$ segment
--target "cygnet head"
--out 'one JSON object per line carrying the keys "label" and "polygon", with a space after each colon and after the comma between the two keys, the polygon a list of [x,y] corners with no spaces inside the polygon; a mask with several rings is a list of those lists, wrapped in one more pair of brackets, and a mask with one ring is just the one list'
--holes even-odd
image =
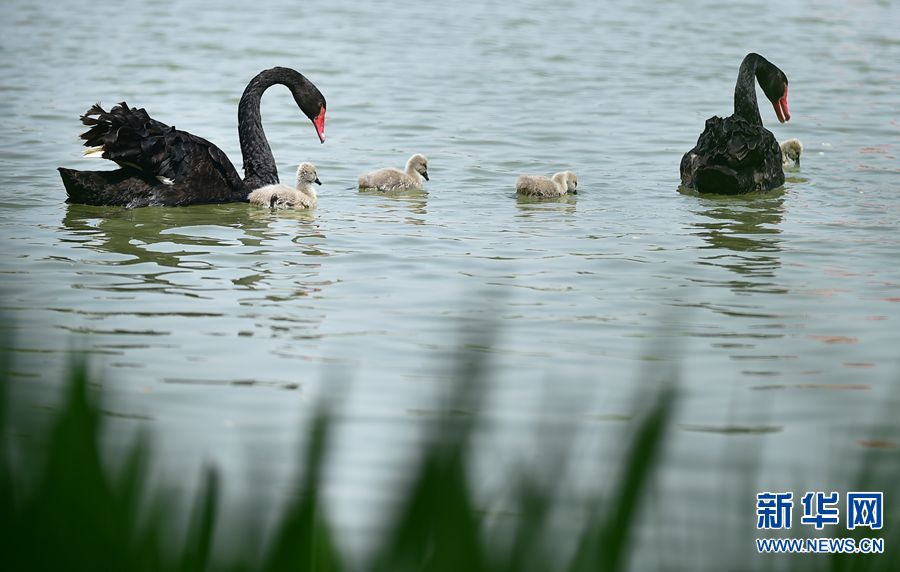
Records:
{"label": "cygnet head", "polygon": [[421,154],[414,154],[409,160],[407,164],[407,170],[412,169],[420,174],[426,181],[429,180],[427,169],[428,166],[426,157]]}
{"label": "cygnet head", "polygon": [[799,165],[800,159],[803,149],[802,143],[797,138],[793,138],[786,141],[781,144],[782,153],[786,164],[790,160],[794,161],[794,165]]}
{"label": "cygnet head", "polygon": [[322,184],[317,175],[316,169],[314,165],[310,163],[303,163],[298,166],[297,173],[297,188],[313,183],[320,185]]}
{"label": "cygnet head", "polygon": [[565,171],[554,174],[553,179],[566,186],[566,192],[572,194],[577,194],[577,183],[578,185],[577,175],[571,171]]}

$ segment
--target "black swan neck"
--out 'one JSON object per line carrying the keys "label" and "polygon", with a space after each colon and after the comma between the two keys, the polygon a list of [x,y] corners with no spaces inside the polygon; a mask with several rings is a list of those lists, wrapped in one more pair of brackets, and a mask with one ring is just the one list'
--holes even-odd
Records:
{"label": "black swan neck", "polygon": [[262,71],[250,81],[244,91],[239,104],[238,113],[238,128],[243,162],[244,180],[251,189],[255,186],[278,183],[277,170],[273,156],[262,126],[260,107],[261,97],[265,90],[277,83],[272,75]]}
{"label": "black swan neck", "polygon": [[762,59],[758,54],[752,53],[746,56],[742,62],[739,71],[734,94],[734,114],[739,116],[756,125],[762,125],[756,94],[756,83],[759,64]]}
{"label": "black swan neck", "polygon": [[300,73],[288,68],[275,67],[261,72],[251,80],[243,92],[238,109],[238,126],[243,162],[245,184],[251,189],[270,184],[278,184],[277,169],[273,155],[262,126],[260,107],[261,97],[266,90],[273,85],[279,84],[284,85],[290,89],[298,103],[308,98],[306,94],[311,84]]}

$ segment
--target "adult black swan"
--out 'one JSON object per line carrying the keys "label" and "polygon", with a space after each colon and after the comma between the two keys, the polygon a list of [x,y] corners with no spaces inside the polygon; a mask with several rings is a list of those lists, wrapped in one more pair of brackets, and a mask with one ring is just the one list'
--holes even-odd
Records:
{"label": "adult black swan", "polygon": [[141,207],[151,205],[180,205],[245,201],[249,192],[265,185],[278,183],[276,164],[262,127],[259,104],[263,92],[272,85],[281,84],[289,87],[298,106],[313,123],[320,139],[324,144],[325,99],[315,85],[298,72],[290,68],[276,67],[261,72],[250,81],[243,93],[238,110],[238,128],[245,175],[243,181],[225,154],[209,141],[155,120],[143,109],[130,108],[124,101],[106,112],[97,103],[80,119],[90,129],[81,135],[88,150],[85,155],[102,157],[118,163],[121,169],[110,171],[80,171],[58,168],[68,195],[68,202],[98,205],[123,205],[129,207]]}
{"label": "adult black swan", "polygon": [[682,185],[702,193],[741,194],[756,191],[767,191],[782,185],[784,181],[781,149],[773,134],[763,127],[757,103],[754,79],[758,81],[766,96],[772,103],[779,121],[783,123],[790,119],[788,104],[788,80],[781,70],[758,54],[750,53],[744,59],[740,67],[734,94],[734,114],[724,119],[716,116],[708,119],[695,147],[684,155],[680,167]]}

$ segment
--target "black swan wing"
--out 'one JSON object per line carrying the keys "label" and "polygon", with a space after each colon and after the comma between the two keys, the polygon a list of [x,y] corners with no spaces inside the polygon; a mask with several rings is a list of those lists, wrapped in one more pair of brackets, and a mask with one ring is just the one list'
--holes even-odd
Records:
{"label": "black swan wing", "polygon": [[682,183],[701,191],[728,194],[739,194],[760,190],[768,190],[784,183],[783,169],[775,163],[781,160],[780,148],[772,133],[760,125],[755,125],[736,115],[725,118],[715,117],[708,119],[695,147],[681,160]]}
{"label": "black swan wing", "polygon": [[159,189],[156,202],[163,204],[187,204],[191,202],[221,202],[245,199],[247,193],[244,185],[234,166],[223,152],[209,141],[151,118],[144,109],[131,108],[123,101],[106,112],[96,104],[80,119],[89,129],[81,135],[85,146],[95,151],[102,151],[102,157],[113,161],[124,167],[136,169],[146,176],[155,178],[167,188]]}
{"label": "black swan wing", "polygon": [[167,139],[172,139],[172,143],[176,142],[174,128],[151,118],[144,109],[131,108],[124,101],[106,112],[97,104],[93,105],[81,118],[82,123],[90,128],[80,136],[89,152],[102,152],[102,156],[121,165],[126,165],[153,175],[160,174],[161,164],[168,156]]}

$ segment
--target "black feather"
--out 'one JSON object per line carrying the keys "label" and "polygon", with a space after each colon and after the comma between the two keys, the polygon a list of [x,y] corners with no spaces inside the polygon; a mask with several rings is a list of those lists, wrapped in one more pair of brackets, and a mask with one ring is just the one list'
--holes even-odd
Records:
{"label": "black feather", "polygon": [[[278,181],[276,165],[262,128],[259,110],[260,99],[264,91],[274,84],[286,85],[291,91],[295,101],[307,117],[315,120],[325,108],[325,99],[316,87],[298,71],[278,67],[261,71],[247,84],[238,107],[238,126],[246,180],[242,180],[231,162],[221,150],[206,140],[153,119],[143,108],[130,108],[124,100],[106,112],[98,102],[81,117],[81,121],[88,129],[80,135],[86,147],[103,149],[103,157],[119,164],[121,170],[105,172],[83,172],[59,168],[70,202],[134,206],[157,205],[178,205],[246,201],[250,190]],[[162,178],[168,179],[165,185],[158,181]]]}
{"label": "black feather", "polygon": [[684,156],[681,167],[682,184],[703,193],[730,194],[741,194],[754,191],[769,190],[784,184],[784,176],[781,161],[781,150],[773,134],[761,125],[754,125],[743,118],[734,115],[726,118],[714,117],[707,120],[705,129],[694,148]]}
{"label": "black feather", "polygon": [[[131,206],[141,206],[153,204],[174,205],[244,201],[249,192],[232,164],[224,153],[207,140],[179,130],[151,118],[144,109],[130,108],[124,101],[106,111],[98,104],[91,107],[81,118],[81,122],[90,128],[81,135],[86,147],[103,147],[103,157],[119,164],[123,169],[109,172],[83,172],[59,169],[71,201],[92,204],[117,204]],[[161,185],[156,177],[164,177],[172,181],[172,185]]]}
{"label": "black feather", "polygon": [[739,71],[735,89],[735,113],[725,119],[715,116],[708,119],[695,147],[683,156],[680,167],[682,185],[695,189],[702,193],[737,194],[773,189],[784,184],[781,150],[773,134],[762,125],[755,94],[755,83],[757,75],[763,78],[777,77],[787,81],[783,72],[759,55],[751,53],[744,58]]}

